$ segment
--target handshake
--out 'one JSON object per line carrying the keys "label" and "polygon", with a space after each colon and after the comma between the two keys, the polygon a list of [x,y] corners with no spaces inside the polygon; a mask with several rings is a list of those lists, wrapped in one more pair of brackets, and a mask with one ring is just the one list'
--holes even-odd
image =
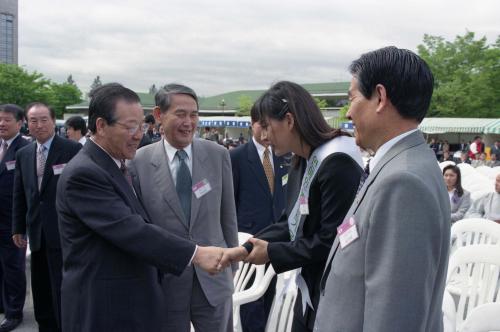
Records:
{"label": "handshake", "polygon": [[260,265],[269,262],[269,259],[267,251],[268,242],[260,239],[252,238],[248,240],[253,246],[253,250],[249,253],[246,248],[242,246],[231,248],[207,247],[199,246],[193,259],[193,263],[209,273],[215,275],[223,270],[233,263],[241,261],[249,262],[253,264]]}

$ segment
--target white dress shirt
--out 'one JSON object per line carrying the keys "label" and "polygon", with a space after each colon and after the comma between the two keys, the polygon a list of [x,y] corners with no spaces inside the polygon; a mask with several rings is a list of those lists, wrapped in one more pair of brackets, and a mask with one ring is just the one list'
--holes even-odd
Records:
{"label": "white dress shirt", "polygon": [[403,133],[393,138],[382,145],[376,152],[374,156],[370,162],[369,167],[370,173],[375,168],[377,164],[390,149],[398,142],[405,137],[417,131],[419,129],[418,128]]}
{"label": "white dress shirt", "polygon": [[[168,160],[169,167],[173,178],[174,184],[176,184],[177,174],[180,164],[179,158],[176,158],[176,153],[179,149],[174,148],[165,138],[164,141],[164,145]],[[182,149],[187,153],[187,158],[185,161],[192,176],[192,144],[190,144],[186,147]]]}
{"label": "white dress shirt", "polygon": [[[266,147],[259,143],[258,143],[254,137],[252,137],[253,143],[255,144],[261,163],[263,164],[264,159],[264,155]],[[268,147],[270,153],[269,158],[270,156],[270,161],[274,174],[274,166],[273,155],[271,146]]]}

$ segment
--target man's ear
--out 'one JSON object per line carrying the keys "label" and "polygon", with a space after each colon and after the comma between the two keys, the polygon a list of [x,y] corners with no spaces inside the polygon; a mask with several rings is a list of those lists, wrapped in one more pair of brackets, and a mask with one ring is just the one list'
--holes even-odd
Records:
{"label": "man's ear", "polygon": [[378,98],[376,112],[379,113],[383,111],[387,107],[390,102],[388,98],[386,89],[385,88],[382,84],[377,84],[375,88],[375,93],[374,97]]}
{"label": "man's ear", "polygon": [[161,115],[161,111],[159,107],[157,106],[155,106],[153,110],[153,115],[157,123],[160,123],[161,121],[160,119]]}
{"label": "man's ear", "polygon": [[107,122],[102,118],[100,118],[100,117],[96,119],[96,134],[100,136],[105,136],[104,132],[104,128],[107,126]]}

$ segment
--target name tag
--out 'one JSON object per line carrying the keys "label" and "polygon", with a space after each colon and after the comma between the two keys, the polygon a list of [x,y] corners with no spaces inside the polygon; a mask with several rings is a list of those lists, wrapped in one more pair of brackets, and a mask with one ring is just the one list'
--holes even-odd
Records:
{"label": "name tag", "polygon": [[303,215],[307,215],[309,214],[308,201],[306,197],[302,196],[299,198],[300,210],[300,214]]}
{"label": "name tag", "polygon": [[346,247],[358,238],[359,238],[359,236],[355,222],[354,218],[350,216],[350,218],[342,223],[337,229],[337,235],[339,238],[340,245],[343,250]]}
{"label": "name tag", "polygon": [[284,174],[286,175],[283,175],[282,180],[282,186],[285,186],[287,184],[288,180],[288,174]]}
{"label": "name tag", "polygon": [[11,161],[8,161],[4,164],[6,164],[6,168],[8,171],[16,169],[15,168],[15,160]]}
{"label": "name tag", "polygon": [[65,163],[66,164],[62,164],[54,165],[52,166],[54,174],[55,175],[60,175],[67,164]]}
{"label": "name tag", "polygon": [[192,190],[196,197],[198,199],[202,197],[206,194],[212,190],[211,186],[207,179],[204,179],[193,186],[192,185]]}

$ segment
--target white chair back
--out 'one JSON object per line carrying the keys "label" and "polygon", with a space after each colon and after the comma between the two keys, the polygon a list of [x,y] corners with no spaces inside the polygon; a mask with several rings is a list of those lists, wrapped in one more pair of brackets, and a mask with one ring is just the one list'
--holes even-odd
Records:
{"label": "white chair back", "polygon": [[500,244],[500,225],[488,219],[476,218],[469,218],[467,219],[463,219],[456,222],[451,226],[451,241],[452,247],[450,253],[453,253],[457,248],[470,245],[485,244]]}
{"label": "white chair back", "polygon": [[473,309],[470,313],[465,321],[462,326],[460,332],[481,332],[500,331],[500,303],[488,303],[479,306]]}
{"label": "white chair back", "polygon": [[295,281],[297,270],[292,270],[278,275],[276,290],[276,294],[273,303],[266,327],[266,332],[290,332],[292,325],[294,312],[293,310],[297,294],[297,286]]}
{"label": "white chair back", "polygon": [[[448,268],[447,277],[447,290],[452,282],[453,293],[457,296],[458,300],[457,308],[456,323],[457,331],[461,330],[462,323],[473,309],[482,304],[496,302],[500,302],[500,285],[499,281],[500,273],[500,251],[498,245],[471,245],[459,248],[451,255]],[[459,283],[454,282],[458,276],[461,281]]]}

